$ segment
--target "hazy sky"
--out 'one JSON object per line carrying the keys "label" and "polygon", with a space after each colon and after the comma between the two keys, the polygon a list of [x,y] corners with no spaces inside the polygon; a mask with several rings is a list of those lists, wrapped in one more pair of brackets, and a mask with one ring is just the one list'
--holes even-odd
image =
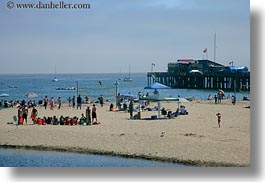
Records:
{"label": "hazy sky", "polygon": [[[217,38],[216,61],[227,66],[231,60],[236,65],[244,65],[249,67],[250,63],[250,15],[249,0],[81,0],[77,1],[65,0],[65,2],[73,2],[90,3],[91,7],[89,10],[46,10],[14,9],[10,10],[6,8],[6,1],[0,1],[0,73],[54,73],[56,65],[57,73],[121,73],[128,72],[128,66],[131,65],[131,72],[146,72],[151,70],[151,64],[155,63],[154,71],[167,71],[167,63],[174,62],[180,58],[203,59],[203,49],[208,49],[208,59],[213,60],[214,35],[216,31]],[[39,1],[27,0],[13,0],[17,3],[33,3]],[[60,0],[42,0],[43,3],[52,1],[57,4]]]}

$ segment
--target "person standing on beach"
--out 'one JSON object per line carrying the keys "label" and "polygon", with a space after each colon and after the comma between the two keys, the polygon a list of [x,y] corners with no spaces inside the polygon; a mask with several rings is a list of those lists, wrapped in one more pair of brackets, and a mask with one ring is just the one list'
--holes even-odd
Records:
{"label": "person standing on beach", "polygon": [[232,104],[235,105],[236,103],[236,96],[233,95],[232,98]]}
{"label": "person standing on beach", "polygon": [[130,102],[129,107],[130,119],[134,118],[133,117],[133,103],[131,99]]}
{"label": "person standing on beach", "polygon": [[44,99],[44,103],[45,111],[48,105],[48,97],[46,95]]}
{"label": "person standing on beach", "polygon": [[104,100],[103,95],[100,95],[98,99],[99,99],[99,104],[100,102],[101,107],[103,107]]}
{"label": "person standing on beach", "polygon": [[71,106],[71,97],[70,97],[66,100],[68,100],[69,106],[70,108]]}
{"label": "person standing on beach", "polygon": [[31,114],[31,118],[33,122],[33,124],[36,124],[37,122],[37,118],[38,112],[36,108],[37,107],[33,107]]}
{"label": "person standing on beach", "polygon": [[82,99],[80,95],[77,97],[77,110],[79,107],[81,111],[82,102]]}
{"label": "person standing on beach", "polygon": [[53,110],[54,106],[54,99],[55,98],[51,97],[50,102],[50,109]]}
{"label": "person standing on beach", "polygon": [[91,125],[91,111],[89,105],[86,110],[86,121],[87,125]]}
{"label": "person standing on beach", "polygon": [[22,110],[23,112],[23,122],[25,119],[26,125],[27,123],[28,111],[28,107],[25,105]]}
{"label": "person standing on beach", "polygon": [[58,97],[58,111],[61,107],[61,103],[62,105],[61,98],[61,97]]}
{"label": "person standing on beach", "polygon": [[215,104],[217,104],[217,96],[216,95],[214,96]]}
{"label": "person standing on beach", "polygon": [[92,124],[95,123],[97,123],[97,117],[96,108],[95,104],[93,104],[92,113]]}
{"label": "person standing on beach", "polygon": [[216,114],[218,121],[218,125],[220,129],[221,118],[221,114],[219,113]]}
{"label": "person standing on beach", "polygon": [[75,108],[75,96],[73,96],[72,99],[72,107]]}
{"label": "person standing on beach", "polygon": [[23,108],[20,106],[19,105],[18,112],[18,125],[23,125]]}

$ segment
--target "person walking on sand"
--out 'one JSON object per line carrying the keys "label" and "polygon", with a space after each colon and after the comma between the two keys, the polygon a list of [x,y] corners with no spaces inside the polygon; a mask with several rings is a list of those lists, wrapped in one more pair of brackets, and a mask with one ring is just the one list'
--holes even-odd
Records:
{"label": "person walking on sand", "polygon": [[218,125],[220,129],[221,118],[221,114],[219,113],[216,114],[218,121]]}

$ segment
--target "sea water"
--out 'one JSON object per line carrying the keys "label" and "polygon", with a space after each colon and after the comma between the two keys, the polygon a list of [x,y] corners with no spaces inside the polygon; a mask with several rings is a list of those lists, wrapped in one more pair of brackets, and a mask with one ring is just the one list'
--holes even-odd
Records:
{"label": "sea water", "polygon": [[184,165],[172,163],[155,161],[147,160],[136,159],[132,159],[120,157],[107,156],[101,155],[83,154],[63,152],[47,151],[28,150],[18,149],[0,149],[0,167],[184,167]]}
{"label": "sea water", "polygon": [[[53,97],[56,102],[59,95],[62,99],[62,102],[66,103],[68,98],[77,95],[77,90],[57,90],[57,88],[80,88],[79,94],[84,97],[85,96],[91,97],[92,101],[97,101],[98,96],[102,94],[105,100],[114,101],[116,93],[120,93],[122,94],[129,93],[137,96],[140,91],[143,95],[147,93],[152,94],[153,90],[145,89],[144,88],[147,84],[147,77],[146,73],[131,73],[132,82],[124,82],[123,79],[124,75],[112,73],[102,73],[100,74],[57,74],[58,82],[53,82],[52,80],[54,76],[49,74],[4,74],[0,75],[0,94],[4,93],[9,94],[9,97],[2,97],[1,100],[31,100],[43,100],[44,96]],[[190,98],[203,99],[207,99],[210,93],[213,97],[219,90],[214,90],[182,89],[160,89],[159,92],[166,96]],[[249,98],[250,94],[248,93],[236,93],[237,100],[241,100],[244,96]],[[34,98],[27,98],[26,94],[31,92],[37,93],[38,97]],[[233,92],[226,92],[225,94],[233,95]]]}

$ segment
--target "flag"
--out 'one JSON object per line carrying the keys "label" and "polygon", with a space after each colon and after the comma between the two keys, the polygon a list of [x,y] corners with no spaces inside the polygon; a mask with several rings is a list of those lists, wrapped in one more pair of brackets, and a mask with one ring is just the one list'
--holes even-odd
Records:
{"label": "flag", "polygon": [[207,52],[207,48],[206,47],[203,51],[203,53],[206,53]]}

